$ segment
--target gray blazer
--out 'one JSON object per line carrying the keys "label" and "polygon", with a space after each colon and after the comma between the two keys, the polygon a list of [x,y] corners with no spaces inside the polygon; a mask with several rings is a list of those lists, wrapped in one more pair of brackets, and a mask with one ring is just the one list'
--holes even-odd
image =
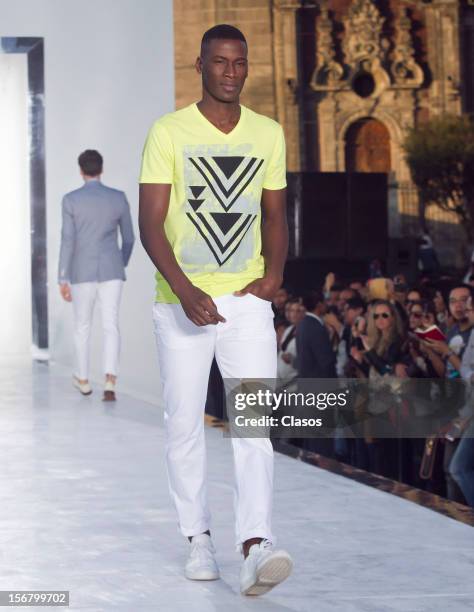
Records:
{"label": "gray blazer", "polygon": [[[104,186],[99,180],[94,179],[88,181],[80,188],[65,195],[62,202],[62,228],[58,278],[58,283],[102,282],[115,279],[126,279],[125,270],[131,255],[134,242],[134,235],[129,205],[124,192]],[[120,227],[122,242],[119,249],[117,238],[117,228]]]}

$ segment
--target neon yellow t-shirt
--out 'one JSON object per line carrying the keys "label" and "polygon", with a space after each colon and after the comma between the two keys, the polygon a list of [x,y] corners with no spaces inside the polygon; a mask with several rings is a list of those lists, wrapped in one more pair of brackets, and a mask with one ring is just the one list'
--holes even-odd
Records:
{"label": "neon yellow t-shirt", "polygon": [[[242,106],[240,120],[230,133],[225,134],[207,120],[195,104],[162,117],[154,123],[149,132],[143,152],[140,183],[163,183],[172,185],[169,207],[164,226],[165,232],[180,267],[193,284],[213,297],[231,293],[264,274],[264,262],[261,252],[261,189],[278,190],[286,187],[285,143],[282,127],[277,123]],[[163,276],[157,271],[156,302],[179,303],[178,299]]]}

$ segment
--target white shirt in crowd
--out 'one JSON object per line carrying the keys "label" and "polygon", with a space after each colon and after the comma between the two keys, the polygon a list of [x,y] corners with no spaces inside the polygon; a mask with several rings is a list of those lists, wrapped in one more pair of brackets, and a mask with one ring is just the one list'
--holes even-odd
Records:
{"label": "white shirt in crowd", "polygon": [[[280,383],[285,384],[287,383],[297,376],[296,359],[296,337],[293,337],[288,343],[284,350],[280,349],[278,352],[277,367],[277,375]],[[291,325],[283,332],[280,344],[280,346],[284,345],[285,341],[291,333],[294,333],[294,325]],[[286,363],[282,357],[284,353],[290,354],[291,358],[290,363]]]}

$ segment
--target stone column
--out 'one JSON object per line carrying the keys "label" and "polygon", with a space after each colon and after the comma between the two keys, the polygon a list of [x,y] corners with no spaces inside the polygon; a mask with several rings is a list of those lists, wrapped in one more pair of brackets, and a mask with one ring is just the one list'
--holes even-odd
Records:
{"label": "stone column", "polygon": [[301,5],[300,0],[273,0],[273,17],[274,33],[273,46],[274,58],[275,92],[277,120],[284,128],[287,146],[287,161],[288,171],[301,171],[300,141],[300,111],[298,101],[298,94],[300,86],[298,71],[298,62],[296,14]]}
{"label": "stone column", "polygon": [[460,81],[459,25],[459,8],[457,0],[435,0],[430,4],[425,6],[425,11],[428,61],[433,79],[430,89],[430,108],[432,113],[436,115],[444,113],[461,114]]}

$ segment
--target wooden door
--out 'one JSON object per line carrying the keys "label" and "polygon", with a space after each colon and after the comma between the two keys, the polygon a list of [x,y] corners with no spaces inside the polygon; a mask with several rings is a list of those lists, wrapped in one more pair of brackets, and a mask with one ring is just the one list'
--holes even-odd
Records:
{"label": "wooden door", "polygon": [[357,121],[349,127],[346,136],[345,150],[346,164],[346,171],[355,172],[391,172],[390,146],[390,136],[388,131],[384,124],[377,120],[372,118],[365,118]]}

